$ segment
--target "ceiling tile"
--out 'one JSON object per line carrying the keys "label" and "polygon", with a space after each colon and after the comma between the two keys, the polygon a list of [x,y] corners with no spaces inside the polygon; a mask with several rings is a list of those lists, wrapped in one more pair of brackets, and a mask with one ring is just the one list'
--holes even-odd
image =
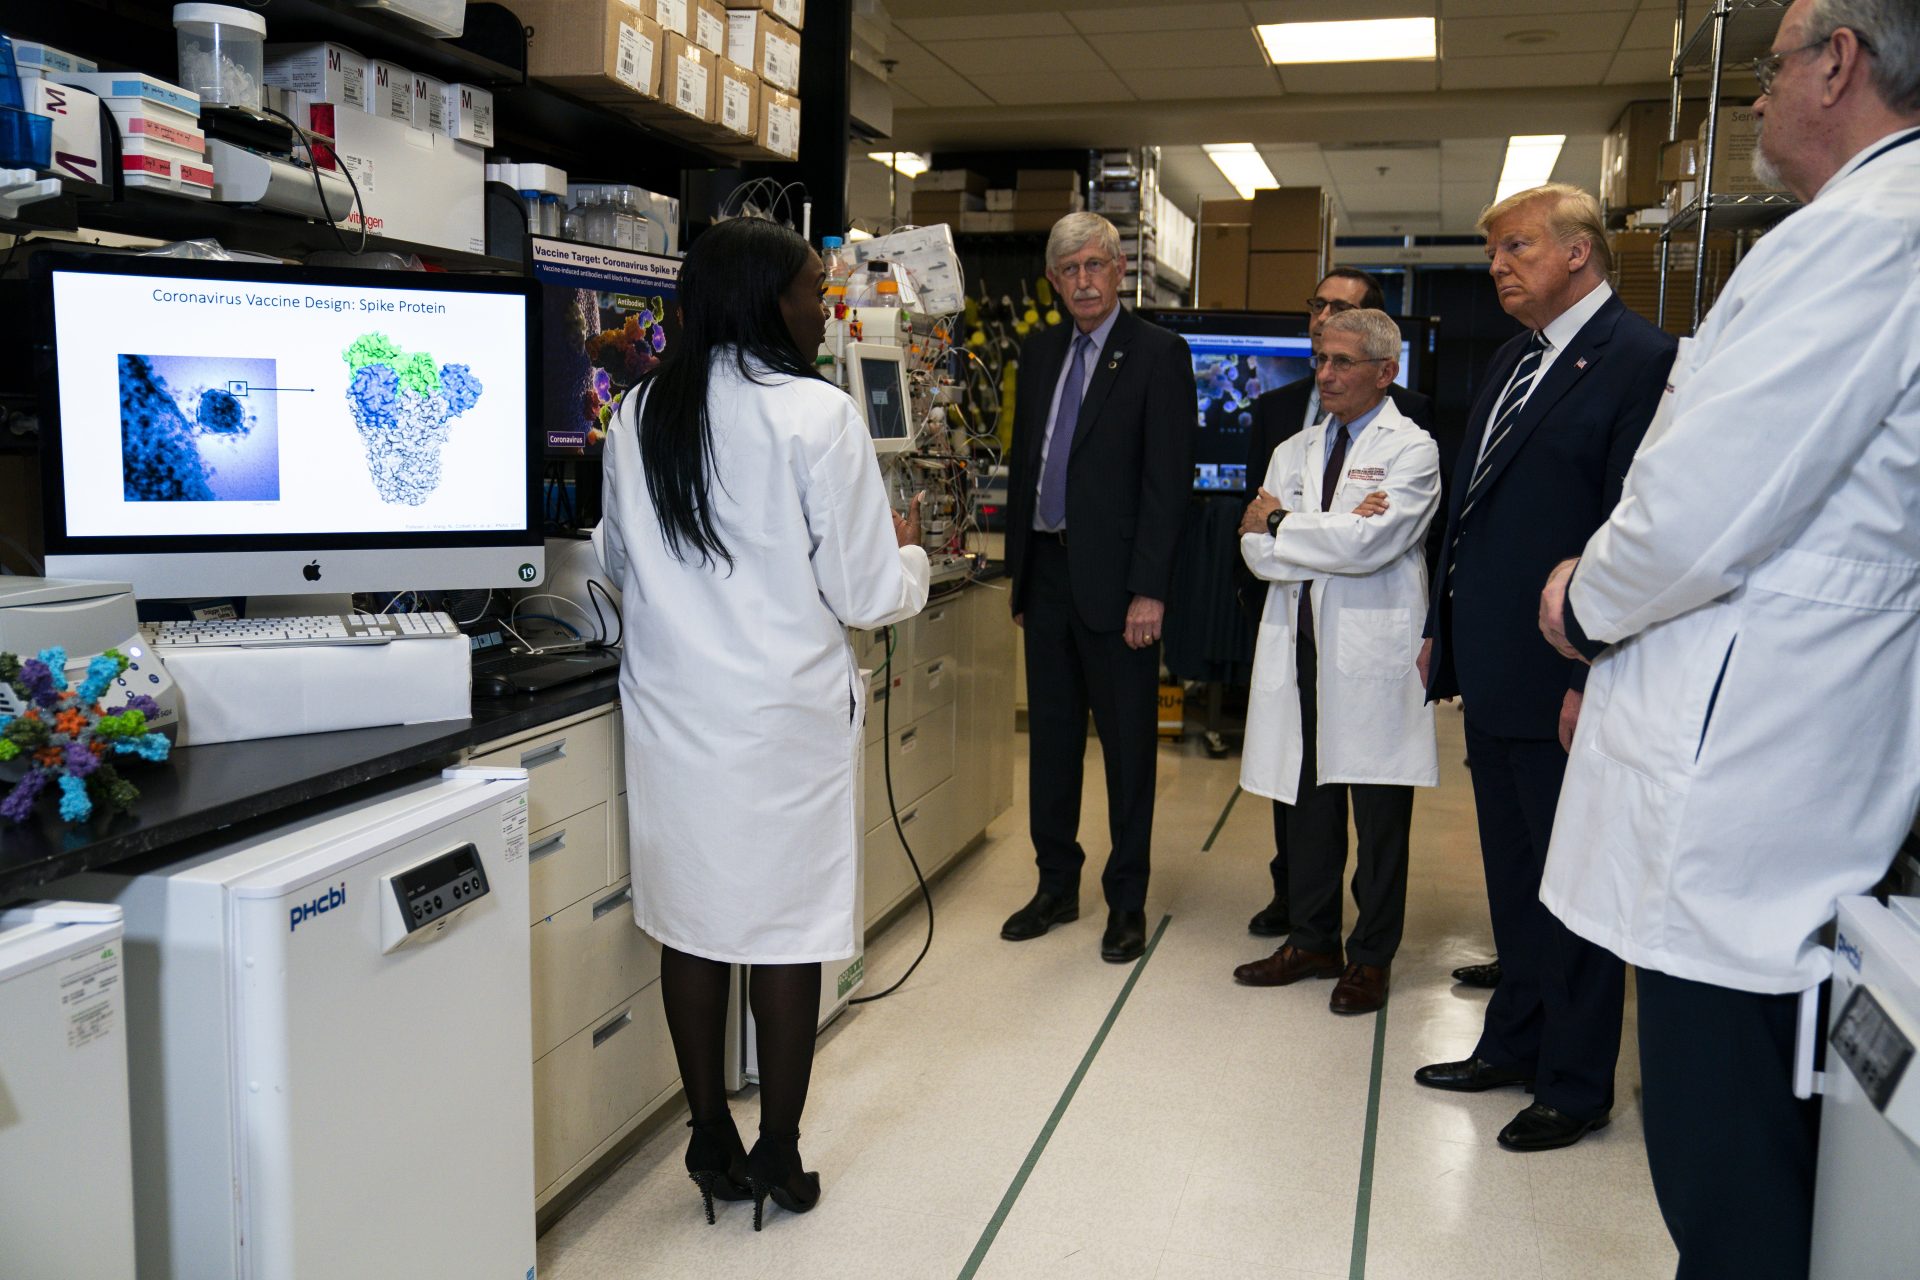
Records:
{"label": "ceiling tile", "polygon": [[887,58],[897,64],[890,73],[896,78],[902,75],[931,70],[952,74],[950,69],[923,46],[911,40],[899,38],[890,42]]}
{"label": "ceiling tile", "polygon": [[1352,183],[1417,183],[1438,184],[1441,172],[1441,153],[1438,147],[1403,148],[1389,147],[1328,147],[1322,151],[1327,168],[1344,190]]}
{"label": "ceiling tile", "polygon": [[991,105],[990,99],[962,77],[950,71],[943,71],[937,74],[929,74],[912,77],[896,77],[893,82],[897,85],[904,82],[907,89],[929,108],[956,108]]}
{"label": "ceiling tile", "polygon": [[1333,186],[1332,176],[1318,147],[1312,146],[1302,148],[1261,146],[1259,151],[1278,181],[1286,186]]}
{"label": "ceiling tile", "polygon": [[1552,176],[1552,180],[1577,185],[1597,195],[1602,163],[1603,138],[1598,135],[1575,135],[1567,138]]}
{"label": "ceiling tile", "polygon": [[1670,76],[1670,51],[1665,49],[1630,49],[1621,51],[1612,61],[1603,83],[1610,85],[1651,83],[1668,81]]}
{"label": "ceiling tile", "polygon": [[1025,74],[974,75],[969,79],[977,88],[1002,105],[1019,105],[1132,101],[1133,95],[1112,71],[1098,70],[1065,72],[1040,76]]}
{"label": "ceiling tile", "polygon": [[1259,23],[1438,16],[1437,0],[1341,0],[1337,6],[1328,4],[1325,0],[1249,0],[1247,7],[1254,22]]}
{"label": "ceiling tile", "polygon": [[1503,161],[1506,147],[1506,137],[1462,139],[1443,139],[1440,144],[1442,175],[1444,181],[1464,180],[1469,172],[1477,178],[1483,169],[1490,171],[1489,180],[1496,176]]}
{"label": "ceiling tile", "polygon": [[1160,100],[1279,97],[1282,91],[1278,78],[1271,69],[1263,66],[1259,68],[1220,68],[1201,70],[1122,70],[1118,74],[1135,95],[1143,99]]}
{"label": "ceiling tile", "polygon": [[[1517,14],[1548,14],[1585,13],[1634,10],[1637,0],[1518,0],[1446,0],[1441,0],[1441,16],[1445,19],[1487,17],[1511,17]],[[1671,0],[1664,0],[1670,12],[1673,7]]]}
{"label": "ceiling tile", "polygon": [[1087,34],[1086,41],[1115,70],[1241,67],[1266,68],[1266,57],[1249,26],[1227,29],[1114,34]]}
{"label": "ceiling tile", "polygon": [[1597,85],[1601,83],[1614,59],[1609,52],[1593,52],[1505,57],[1449,57],[1442,63],[1441,86],[1449,90],[1467,90]]}
{"label": "ceiling tile", "polygon": [[1437,86],[1437,63],[1429,61],[1289,65],[1279,69],[1283,86],[1289,93],[1339,94],[1364,94],[1433,91]]}
{"label": "ceiling tile", "polygon": [[1071,24],[1083,33],[1092,34],[1147,31],[1190,30],[1227,27],[1250,28],[1246,5],[1238,3],[1180,3],[1121,9],[1113,8],[1074,11],[1065,15]]}
{"label": "ceiling tile", "polygon": [[1023,14],[1000,14],[989,17],[948,17],[895,20],[895,26],[911,38],[922,41],[966,39],[978,39],[990,34],[997,39],[1074,34],[1074,27],[1057,12],[1043,11]]}
{"label": "ceiling tile", "polygon": [[[1625,11],[1581,14],[1543,14],[1530,12],[1504,17],[1449,19],[1442,24],[1441,48],[1444,58],[1517,55],[1544,55],[1602,51],[1611,53],[1619,47],[1632,15]],[[1506,38],[1521,33],[1537,38],[1537,42],[1523,43]]]}
{"label": "ceiling tile", "polygon": [[928,105],[925,101],[909,91],[901,80],[895,78],[889,81],[889,87],[891,95],[896,107],[909,108],[924,106]]}
{"label": "ceiling tile", "polygon": [[1666,5],[1659,9],[1643,9],[1634,15],[1620,46],[1625,49],[1657,48],[1671,52],[1674,32],[1674,6]]}
{"label": "ceiling tile", "polygon": [[[1082,37],[1073,36],[1044,36],[1018,40],[987,39],[945,40],[929,43],[927,47],[935,56],[959,73],[969,76],[976,74],[1005,75],[1017,72],[1054,74],[1106,70],[1105,64]],[[975,21],[974,28],[978,32],[981,24]]]}

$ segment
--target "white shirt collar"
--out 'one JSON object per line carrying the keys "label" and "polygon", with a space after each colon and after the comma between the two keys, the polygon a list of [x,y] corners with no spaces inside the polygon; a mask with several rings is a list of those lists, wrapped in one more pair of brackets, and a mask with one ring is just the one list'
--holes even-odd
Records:
{"label": "white shirt collar", "polygon": [[[1096,358],[1103,351],[1122,308],[1117,302],[1115,307],[1097,327],[1085,335],[1092,341],[1089,351],[1089,359]],[[1080,332],[1075,325],[1076,337]],[[1070,350],[1073,342],[1070,338]]]}
{"label": "white shirt collar", "polygon": [[1556,352],[1563,350],[1613,294],[1610,285],[1604,281],[1546,326],[1543,332],[1551,349]]}
{"label": "white shirt collar", "polygon": [[1869,157],[1895,139],[1915,131],[1914,127],[1909,125],[1896,130],[1876,140],[1852,156],[1815,195],[1814,200],[1818,199],[1834,186],[1855,172]]}

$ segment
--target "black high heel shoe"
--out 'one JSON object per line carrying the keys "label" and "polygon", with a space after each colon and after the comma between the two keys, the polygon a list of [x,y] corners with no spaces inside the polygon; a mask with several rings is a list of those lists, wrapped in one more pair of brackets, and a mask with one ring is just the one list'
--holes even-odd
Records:
{"label": "black high heel shoe", "polygon": [[793,1213],[804,1213],[812,1209],[818,1201],[821,1191],[819,1179],[816,1173],[804,1171],[797,1147],[799,1136],[798,1132],[778,1135],[762,1132],[755,1146],[746,1158],[746,1183],[755,1204],[754,1229],[759,1232],[763,1225],[764,1201],[770,1197],[779,1207]]}
{"label": "black high heel shoe", "polygon": [[752,1194],[748,1184],[746,1151],[730,1115],[724,1112],[719,1119],[706,1122],[689,1120],[688,1126],[692,1131],[685,1157],[685,1164],[691,1179],[701,1192],[707,1221],[711,1225],[715,1223],[714,1200],[737,1201],[748,1199]]}

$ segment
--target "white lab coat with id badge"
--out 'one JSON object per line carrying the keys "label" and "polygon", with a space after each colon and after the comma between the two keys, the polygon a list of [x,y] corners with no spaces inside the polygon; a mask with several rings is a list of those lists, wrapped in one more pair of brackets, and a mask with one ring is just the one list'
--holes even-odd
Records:
{"label": "white lab coat with id badge", "polygon": [[1540,897],[1573,931],[1635,964],[1685,979],[1764,994],[1800,993],[1826,979],[1831,958],[1818,939],[1840,896],[1862,893],[1884,873],[1920,806],[1920,342],[1920,145],[1846,167],[1813,202],[1762,239],[1741,264],[1693,342],[1681,345],[1664,402],[1630,470],[1619,506],[1587,545],[1569,591],[1569,607],[1588,636],[1612,646],[1594,662],[1559,804]]}

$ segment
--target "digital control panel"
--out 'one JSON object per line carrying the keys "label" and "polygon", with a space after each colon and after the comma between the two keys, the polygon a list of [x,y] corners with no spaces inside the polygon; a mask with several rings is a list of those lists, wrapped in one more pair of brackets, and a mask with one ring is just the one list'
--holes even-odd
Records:
{"label": "digital control panel", "polygon": [[469,842],[444,854],[393,875],[390,881],[403,924],[409,934],[423,929],[486,895],[491,890],[475,844]]}
{"label": "digital control panel", "polygon": [[1914,1043],[1896,1024],[1865,984],[1856,987],[1844,1006],[1830,1034],[1830,1043],[1851,1071],[1876,1110],[1884,1110],[1916,1053]]}

